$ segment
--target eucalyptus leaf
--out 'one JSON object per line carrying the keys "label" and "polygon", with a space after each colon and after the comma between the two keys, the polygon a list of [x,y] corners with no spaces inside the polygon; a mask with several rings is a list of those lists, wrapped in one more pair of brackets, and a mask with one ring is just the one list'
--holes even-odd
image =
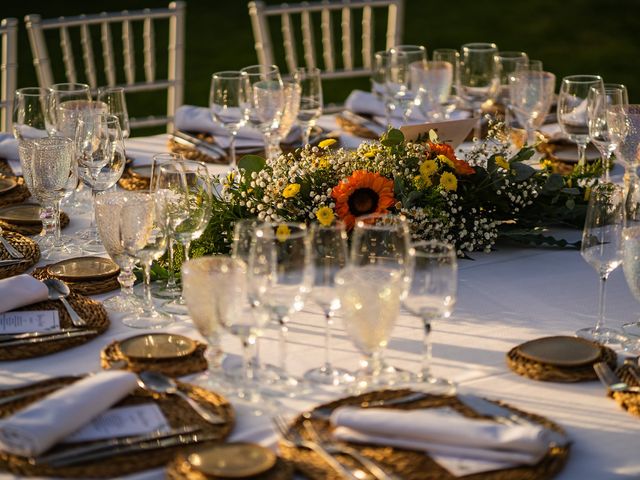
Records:
{"label": "eucalyptus leaf", "polygon": [[381,137],[381,142],[385,146],[391,147],[396,146],[400,144],[404,141],[404,135],[400,130],[392,128]]}
{"label": "eucalyptus leaf", "polygon": [[554,174],[549,175],[543,189],[546,193],[558,191],[564,187],[564,180],[562,175],[554,173]]}
{"label": "eucalyptus leaf", "polygon": [[410,208],[415,205],[415,204],[423,195],[423,193],[419,191],[411,191],[407,196],[404,202],[403,201],[403,206],[406,208]]}
{"label": "eucalyptus leaf", "polygon": [[526,180],[533,176],[536,172],[536,170],[530,166],[519,162],[515,162],[511,164],[511,171],[515,174],[513,179],[517,182],[521,182]]}
{"label": "eucalyptus leaf", "polygon": [[239,160],[238,164],[238,168],[248,173],[249,175],[254,172],[259,172],[265,167],[266,163],[265,159],[257,155],[245,155]]}

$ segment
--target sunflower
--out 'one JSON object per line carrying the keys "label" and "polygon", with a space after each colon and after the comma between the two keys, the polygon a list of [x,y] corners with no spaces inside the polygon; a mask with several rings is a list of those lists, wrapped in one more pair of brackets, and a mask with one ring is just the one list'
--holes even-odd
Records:
{"label": "sunflower", "polygon": [[332,196],[336,202],[335,212],[342,219],[349,230],[353,228],[357,217],[373,213],[386,213],[388,209],[396,203],[394,196],[394,184],[392,180],[388,179],[377,173],[358,170],[334,187],[332,191]]}

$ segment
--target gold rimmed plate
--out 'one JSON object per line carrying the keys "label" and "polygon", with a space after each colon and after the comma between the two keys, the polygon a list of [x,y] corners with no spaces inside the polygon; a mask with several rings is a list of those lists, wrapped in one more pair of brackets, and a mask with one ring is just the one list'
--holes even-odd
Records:
{"label": "gold rimmed plate", "polygon": [[47,270],[50,275],[66,281],[85,281],[106,279],[118,275],[120,271],[119,267],[111,260],[107,258],[87,256],[68,259],[48,266]]}
{"label": "gold rimmed plate", "polygon": [[530,360],[540,363],[548,364],[561,367],[580,367],[596,361],[601,357],[601,347],[595,343],[578,337],[562,336],[551,336],[537,339],[524,343],[518,347],[518,353],[522,356]]}
{"label": "gold rimmed plate", "polygon": [[0,178],[0,194],[2,194],[10,191],[15,188],[18,184],[17,179],[14,177],[3,177],[5,178]]}
{"label": "gold rimmed plate", "polygon": [[193,340],[187,337],[181,335],[162,333],[153,333],[134,336],[120,341],[118,344],[118,349],[122,355],[133,359],[152,360],[164,360],[184,357],[192,354],[197,349],[197,343]]}
{"label": "gold rimmed plate", "polygon": [[245,443],[228,443],[201,450],[191,454],[187,457],[187,461],[193,469],[209,476],[227,478],[245,478],[261,474],[273,468],[277,461],[277,457],[274,452],[257,444]]}
{"label": "gold rimmed plate", "polygon": [[0,209],[0,220],[17,225],[36,225],[41,223],[40,216],[40,206],[37,204],[28,203],[24,204],[9,205]]}

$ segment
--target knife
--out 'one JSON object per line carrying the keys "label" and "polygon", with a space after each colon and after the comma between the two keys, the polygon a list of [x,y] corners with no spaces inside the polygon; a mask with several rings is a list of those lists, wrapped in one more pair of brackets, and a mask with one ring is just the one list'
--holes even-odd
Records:
{"label": "knife", "polygon": [[65,339],[93,335],[98,334],[97,330],[90,329],[92,330],[83,330],[75,332],[63,333],[58,333],[53,335],[15,340],[6,341],[0,343],[0,347],[17,346],[42,343],[53,341],[57,341]]}
{"label": "knife", "polygon": [[55,331],[45,332],[47,331],[28,332],[12,334],[0,334],[0,344],[8,341],[24,339],[33,338],[39,338],[75,332],[86,331],[85,329],[75,328],[68,328]]}
{"label": "knife", "polygon": [[173,134],[173,138],[176,142],[193,147],[202,151],[215,159],[219,160],[226,156],[226,152],[222,148],[180,131],[175,131]]}
{"label": "knife", "polygon": [[190,434],[181,434],[171,437],[145,441],[123,446],[118,446],[89,453],[49,463],[50,466],[59,467],[69,466],[110,457],[121,454],[138,453],[142,453],[171,447],[191,445],[214,440],[220,440],[220,433],[192,433]]}
{"label": "knife", "polygon": [[75,459],[75,457],[82,456],[95,452],[116,447],[129,446],[140,443],[155,440],[166,439],[196,432],[200,430],[199,426],[190,425],[171,429],[164,431],[155,431],[150,433],[116,438],[110,438],[106,439],[86,445],[69,448],[59,452],[47,454],[37,457],[30,458],[28,463],[35,464],[42,464],[44,463],[53,465],[58,462]]}
{"label": "knife", "polygon": [[470,394],[457,394],[458,400],[466,406],[480,415],[492,417],[495,421],[508,424],[531,425],[544,428],[545,436],[551,445],[564,446],[570,443],[570,439],[566,435],[546,427],[506,407],[502,406],[478,396]]}

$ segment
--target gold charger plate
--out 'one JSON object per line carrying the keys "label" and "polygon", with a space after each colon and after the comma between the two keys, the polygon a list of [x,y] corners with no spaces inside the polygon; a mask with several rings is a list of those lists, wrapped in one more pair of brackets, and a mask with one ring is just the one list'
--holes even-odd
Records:
{"label": "gold charger plate", "polygon": [[29,203],[19,204],[7,206],[0,209],[0,220],[19,225],[36,225],[40,223],[40,205]]}
{"label": "gold charger plate", "polygon": [[50,275],[66,281],[84,281],[111,278],[117,276],[121,269],[111,260],[107,258],[88,256],[68,259],[59,262],[48,266],[47,270]]}
{"label": "gold charger plate", "polygon": [[227,443],[191,454],[186,459],[192,468],[207,475],[228,478],[241,478],[254,476],[267,471],[276,464],[277,458],[274,452],[257,444],[245,443]]}
{"label": "gold charger plate", "polygon": [[197,343],[193,340],[184,336],[175,334],[159,333],[152,333],[134,336],[120,341],[118,344],[118,350],[123,356],[135,359],[156,360],[176,359],[190,355],[197,349]]}
{"label": "gold charger plate", "polygon": [[2,194],[10,191],[17,187],[18,183],[17,179],[14,177],[6,177],[4,178],[0,178],[0,194]]}
{"label": "gold charger plate", "polygon": [[563,367],[574,367],[586,365],[594,362],[601,357],[601,347],[594,343],[584,339],[576,337],[564,336],[553,336],[540,338],[523,343],[519,347],[519,354],[528,359],[536,362]]}
{"label": "gold charger plate", "polygon": [[[64,467],[53,467],[46,464],[31,465],[27,458],[11,455],[5,452],[0,452],[0,478],[3,472],[10,472],[15,475],[26,476],[76,478],[119,478],[125,475],[166,465],[178,454],[191,452],[193,445],[172,447],[133,454],[122,454],[87,463]],[[184,401],[172,395],[160,395],[151,393],[139,388],[119,402],[116,406],[134,405],[155,402],[171,427],[180,427],[186,425],[198,426],[203,434],[212,435],[213,439],[198,444],[202,447],[223,442],[232,431],[235,421],[235,416],[233,408],[226,398],[216,393],[188,383],[178,382],[180,390],[209,410],[225,419],[226,423],[214,426],[204,420]],[[0,405],[0,418],[6,417],[51,393],[42,391],[22,400]],[[66,377],[48,380],[46,384],[58,384],[61,388],[79,379]],[[79,444],[68,443],[55,446],[50,452],[62,451]],[[2,390],[0,398],[25,390],[24,389]],[[29,387],[34,389],[43,386],[42,382]]]}

